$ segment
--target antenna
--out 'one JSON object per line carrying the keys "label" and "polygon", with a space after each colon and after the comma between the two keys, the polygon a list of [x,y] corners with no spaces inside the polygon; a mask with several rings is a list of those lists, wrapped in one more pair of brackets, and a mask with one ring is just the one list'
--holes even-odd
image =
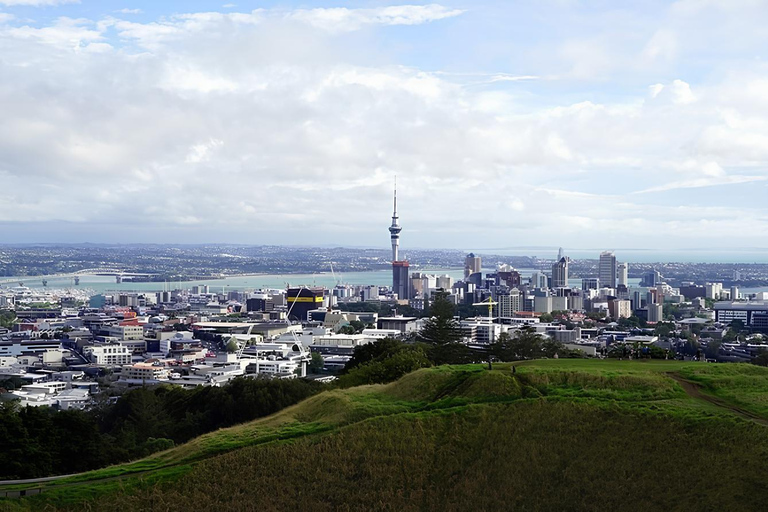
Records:
{"label": "antenna", "polygon": [[397,199],[396,195],[397,187],[397,176],[395,173],[394,180],[394,213],[396,217],[397,207]]}

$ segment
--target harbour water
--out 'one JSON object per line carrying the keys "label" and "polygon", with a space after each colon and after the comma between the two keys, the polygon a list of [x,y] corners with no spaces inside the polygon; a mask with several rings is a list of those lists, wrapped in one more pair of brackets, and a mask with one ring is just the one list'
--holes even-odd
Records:
{"label": "harbour water", "polygon": [[[267,274],[232,276],[221,279],[207,280],[161,282],[135,282],[125,281],[118,284],[114,276],[80,275],[79,285],[75,285],[73,279],[68,277],[39,277],[23,276],[3,278],[4,284],[0,285],[0,290],[16,286],[20,283],[34,290],[56,289],[62,290],[71,289],[88,289],[98,294],[117,291],[157,292],[165,290],[188,289],[197,285],[208,285],[213,293],[239,290],[246,291],[260,289],[283,289],[289,286],[309,286],[332,287],[338,284],[387,286],[391,285],[392,275],[390,270],[342,273],[288,274]],[[419,269],[420,272],[438,275],[449,275],[455,280],[463,279],[463,269]],[[768,287],[740,288],[742,295],[768,291]],[[581,288],[581,278],[573,278],[568,280],[571,287]],[[529,278],[535,269],[518,269],[523,278]],[[629,287],[638,286],[640,280],[635,278],[629,278]],[[483,273],[492,272],[494,269],[483,269]],[[44,278],[47,282],[47,287],[42,284]]]}

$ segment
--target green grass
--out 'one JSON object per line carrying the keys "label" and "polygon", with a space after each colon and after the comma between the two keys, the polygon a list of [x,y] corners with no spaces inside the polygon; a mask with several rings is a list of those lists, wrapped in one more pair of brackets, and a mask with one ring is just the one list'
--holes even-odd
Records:
{"label": "green grass", "polygon": [[510,364],[496,364],[492,372],[479,365],[447,366],[416,371],[393,383],[324,392],[269,417],[207,434],[183,445],[136,461],[45,484],[41,495],[19,500],[0,500],[0,510],[80,510],[141,510],[146,503],[159,510],[209,509],[233,510],[344,509],[491,509],[517,507],[537,509],[641,508],[642,498],[654,509],[749,509],[768,496],[754,481],[768,469],[768,427],[739,418],[726,407],[690,397],[670,375],[671,371],[697,383],[723,401],[768,417],[768,370],[748,365],[719,365],[665,361],[536,360],[517,364],[513,375]]}
{"label": "green grass", "polygon": [[768,429],[732,419],[688,420],[666,416],[607,410],[581,403],[526,400],[517,403],[473,405],[453,410],[411,413],[374,418],[334,430],[332,434],[249,447],[202,461],[178,479],[140,482],[92,499],[60,501],[56,506],[78,510],[86,501],[93,510],[116,511],[152,509],[161,510],[493,510],[519,509],[574,510],[614,509],[629,510],[759,510],[766,497],[762,481],[768,437]]}
{"label": "green grass", "polygon": [[710,364],[683,368],[680,373],[686,378],[699,383],[703,385],[706,391],[732,404],[759,415],[768,417],[768,368],[752,365],[741,364],[735,365]]}

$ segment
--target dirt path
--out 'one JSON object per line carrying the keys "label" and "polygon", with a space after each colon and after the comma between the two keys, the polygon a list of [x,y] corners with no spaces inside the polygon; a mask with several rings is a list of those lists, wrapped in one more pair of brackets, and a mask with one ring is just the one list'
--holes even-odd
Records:
{"label": "dirt path", "polygon": [[768,427],[768,420],[760,416],[733,405],[717,397],[704,393],[700,384],[686,379],[674,372],[667,373],[667,375],[679,383],[685,392],[692,398],[705,401],[711,404],[724,409],[743,418]]}

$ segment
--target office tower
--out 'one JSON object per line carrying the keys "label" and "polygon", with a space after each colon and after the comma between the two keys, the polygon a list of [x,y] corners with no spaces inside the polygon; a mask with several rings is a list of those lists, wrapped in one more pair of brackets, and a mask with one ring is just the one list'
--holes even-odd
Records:
{"label": "office tower", "polygon": [[567,257],[564,256],[552,266],[552,288],[564,288],[568,286],[569,262]]}
{"label": "office tower", "polygon": [[616,288],[617,281],[616,257],[612,251],[605,251],[600,254],[598,270],[600,283],[602,287]]}
{"label": "office tower", "polygon": [[717,300],[721,298],[721,295],[723,291],[723,287],[722,283],[706,283],[705,288],[706,298],[713,299]]}
{"label": "office tower", "polygon": [[626,287],[628,286],[628,263],[619,263],[617,267],[617,285],[622,285]]}
{"label": "office tower", "polygon": [[548,288],[547,283],[547,276],[540,272],[536,271],[531,274],[530,281],[531,286],[535,289],[544,289]]}
{"label": "office tower", "polygon": [[557,261],[561,260],[565,255],[564,253],[564,249],[561,247],[560,247],[558,252]]}
{"label": "office tower", "polygon": [[320,288],[289,288],[287,294],[287,304],[290,312],[289,319],[304,322],[308,320],[308,311],[317,309],[323,306],[324,289]]}
{"label": "office tower", "polygon": [[648,313],[648,322],[654,323],[659,322],[663,320],[663,305],[659,304],[650,304],[647,309]]}
{"label": "office tower", "polygon": [[453,287],[453,279],[448,275],[443,275],[436,278],[436,288],[440,289],[449,290]]}
{"label": "office tower", "polygon": [[629,318],[632,314],[630,301],[621,299],[610,299],[608,302],[609,313],[612,319],[616,320],[620,318]]}
{"label": "office tower", "polygon": [[481,272],[481,257],[473,255],[475,253],[471,253],[466,256],[465,260],[464,277],[466,278],[473,274]]}
{"label": "office tower", "polygon": [[582,278],[582,285],[581,287],[583,291],[590,290],[598,290],[600,286],[599,285],[599,278]]}

